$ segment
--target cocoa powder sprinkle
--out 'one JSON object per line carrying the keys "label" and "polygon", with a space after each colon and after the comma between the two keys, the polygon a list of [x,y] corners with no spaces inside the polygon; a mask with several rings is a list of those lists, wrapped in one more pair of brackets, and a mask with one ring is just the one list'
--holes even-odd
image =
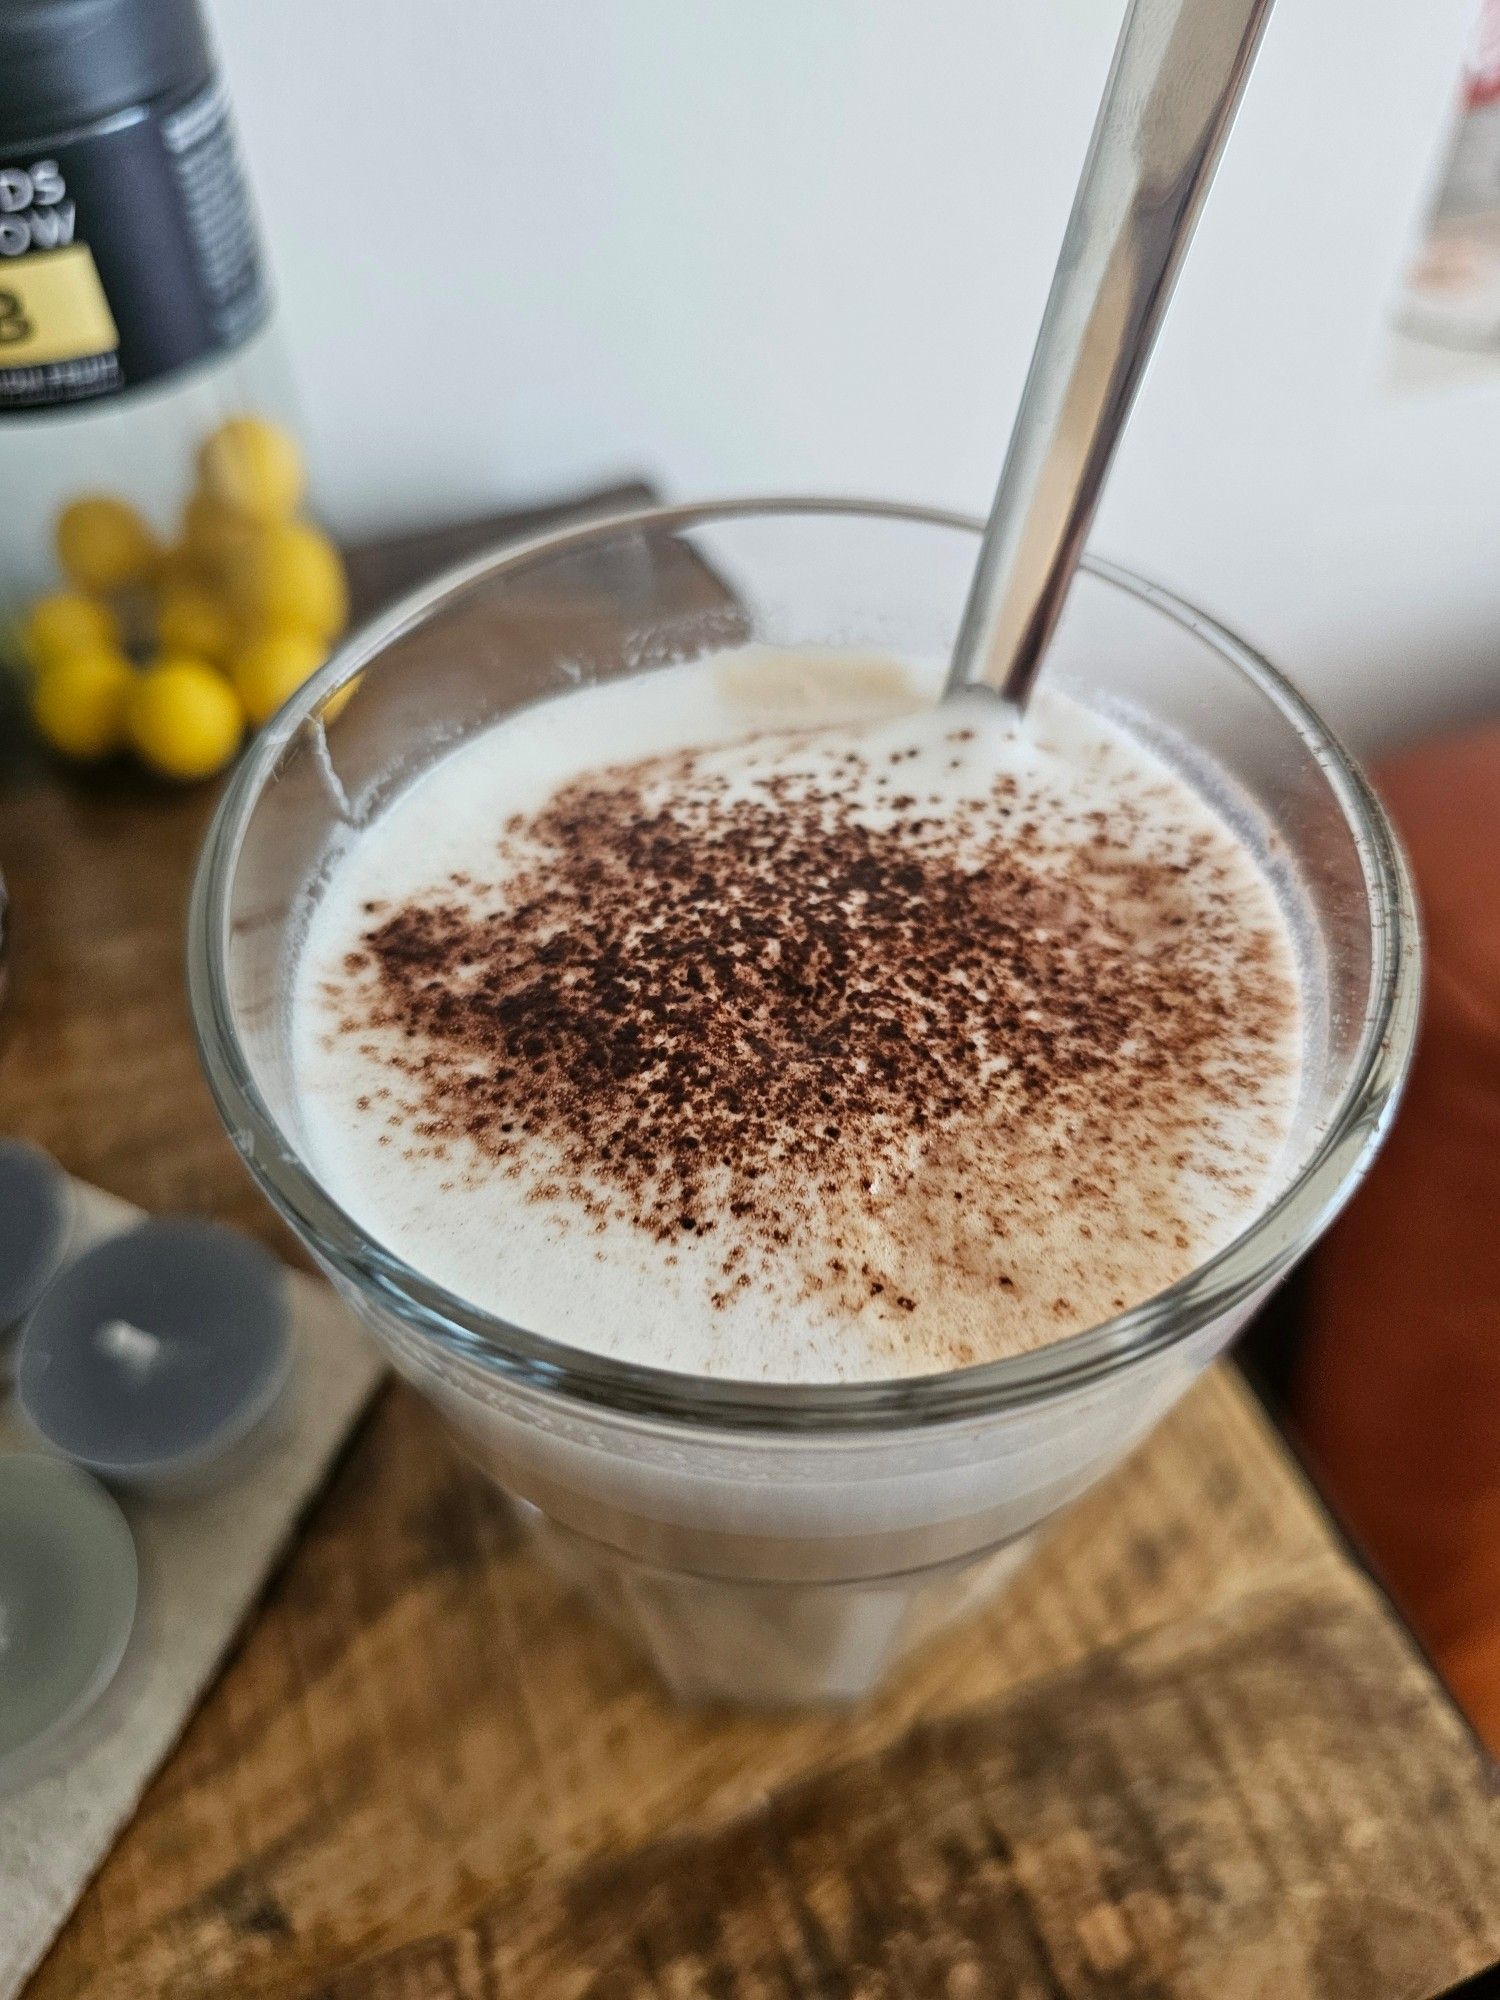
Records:
{"label": "cocoa powder sprinkle", "polygon": [[[1206,1112],[1275,1095],[1294,984],[1271,922],[1246,922],[1222,846],[1203,836],[1153,859],[1132,809],[1084,815],[1061,844],[1034,794],[1019,825],[1007,816],[1015,780],[940,813],[879,790],[863,757],[828,758],[813,782],[771,767],[755,784],[730,787],[702,753],[682,752],[572,781],[532,815],[496,817],[493,880],[478,865],[410,899],[366,905],[359,940],[323,988],[342,1031],[364,1037],[394,1088],[406,1145],[454,1159],[460,1174],[527,1173],[530,1154],[545,1143],[549,1164],[529,1193],[578,1213],[622,1220],[660,1242],[716,1244],[715,1309],[759,1272],[795,1270],[798,1290],[835,1314],[880,1314],[898,1344],[934,1287],[1023,1310],[1026,1233],[1067,1205],[1086,1238],[1130,1196],[1141,1234],[1174,1250],[1192,1236],[1177,1191]],[[1122,1282],[1103,1248],[1093,1293],[1030,1289],[1038,1341]],[[948,1359],[974,1359],[977,1336],[963,1335]]]}

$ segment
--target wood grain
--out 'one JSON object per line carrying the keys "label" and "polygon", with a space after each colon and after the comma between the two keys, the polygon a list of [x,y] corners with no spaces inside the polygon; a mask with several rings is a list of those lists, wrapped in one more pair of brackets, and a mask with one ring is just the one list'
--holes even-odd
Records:
{"label": "wood grain", "polygon": [[503,1504],[448,1454],[429,1415],[396,1389],[343,1469],[250,1634],[36,1980],[31,2000],[175,2000],[184,1995],[553,1996],[1056,1995],[1315,1995],[1354,2000],[1432,1993],[1500,1953],[1500,1825],[1482,1757],[1383,1605],[1339,1551],[1237,1377],[1216,1370],[1137,1457],[1068,1519],[1008,1595],[856,1712],[766,1719],[688,1712],[671,1706],[613,1633],[572,1602],[517,1542]]}
{"label": "wood grain", "polygon": [[[428,1413],[402,1388],[382,1397],[225,1672],[32,1985],[36,2000],[180,2000],[211,1994],[338,2000],[655,2000],[905,1996],[1392,2000],[1436,1992],[1500,1956],[1500,1811],[1490,1769],[1384,1603],[1347,1559],[1278,1441],[1232,1371],[1214,1371],[1126,1467],[1070,1515],[999,1603],[915,1660],[883,1696],[850,1714],[741,1717],[674,1709],[612,1631],[591,1619],[525,1552],[502,1501],[449,1453]],[[22,763],[0,797],[0,858],[16,902],[15,986],[0,1056],[0,1129],[28,1131],[81,1173],[150,1206],[206,1208],[285,1245],[220,1135],[191,1052],[181,992],[180,908],[208,800],[115,783],[85,791]]]}

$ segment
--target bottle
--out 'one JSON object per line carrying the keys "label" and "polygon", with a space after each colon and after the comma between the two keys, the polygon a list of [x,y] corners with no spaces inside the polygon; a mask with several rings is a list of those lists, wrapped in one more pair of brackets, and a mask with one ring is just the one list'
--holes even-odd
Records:
{"label": "bottle", "polygon": [[[130,594],[164,571],[187,529],[203,445],[227,419],[265,420],[271,441],[287,438],[292,402],[260,246],[232,131],[229,104],[196,0],[5,0],[0,13],[0,522],[0,644],[19,656],[28,612],[46,594],[122,590],[127,601],[106,608],[112,626],[143,616]],[[58,522],[73,505],[71,547]]]}

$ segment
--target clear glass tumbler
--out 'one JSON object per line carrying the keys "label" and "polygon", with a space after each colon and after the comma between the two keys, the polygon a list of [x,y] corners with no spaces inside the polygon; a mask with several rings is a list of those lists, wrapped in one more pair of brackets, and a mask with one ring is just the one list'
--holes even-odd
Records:
{"label": "clear glass tumbler", "polygon": [[1412,1046],[1419,987],[1417,928],[1407,873],[1387,822],[1361,775],[1297,692],[1234,636],[1175,597],[1098,561],[1079,574],[1047,671],[1055,683],[1122,717],[1211,792],[1262,858],[1298,937],[1306,1002],[1305,1080],[1284,1179],[1240,1237],[1172,1288],[1105,1323],[1018,1358],[891,1382],[792,1387],[703,1378],[610,1360],[608,1327],[589,1351],[494,1317],[431,1282],[331,1201],[308,1162],[301,1135],[288,1020],[290,973],[311,896],[332,851],[433,757],[513,710],[586,681],[637,674],[739,643],[854,648],[923,661],[947,656],[975,555],[978,521],[875,504],[785,500],[652,510],[571,527],[475,560],[441,578],[353,637],[261,734],[230,782],[203,852],[189,918],[189,988],[204,1068],[229,1131],[252,1173],[407,1378],[432,1400],[467,1449],[513,1498],[541,1548],[635,1636],[682,1697],[772,1703],[849,1699],[869,1689],[907,1647],[1010,1575],[1045,1522],[1110,1469],[1158,1421],[1336,1212],[1365,1169],[1390,1119]]}

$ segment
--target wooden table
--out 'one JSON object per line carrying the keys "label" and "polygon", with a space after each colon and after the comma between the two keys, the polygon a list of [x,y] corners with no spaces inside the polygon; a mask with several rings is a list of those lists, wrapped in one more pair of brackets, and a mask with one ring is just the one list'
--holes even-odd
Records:
{"label": "wooden table", "polygon": [[[919,1657],[882,1697],[854,1713],[738,1718],[675,1710],[625,1648],[525,1556],[499,1499],[449,1454],[427,1412],[401,1388],[383,1394],[238,1649],[34,1982],[34,2000],[167,2000],[215,1993],[381,2000],[762,2000],[1106,1996],[1368,2000],[1434,1994],[1500,1957],[1500,1818],[1492,1772],[1402,1627],[1345,1550],[1237,1374],[1219,1367],[1124,1469],[1074,1511],[1001,1603]],[[0,1128],[34,1136],[74,1171],[149,1207],[205,1209],[290,1249],[223,1140],[191,1053],[182,989],[180,923],[189,867],[211,800],[120,782],[85,789],[18,759],[0,795],[0,858],[14,895],[14,992],[0,1035]],[[366,554],[357,576],[365,601],[453,550],[459,537]]]}

